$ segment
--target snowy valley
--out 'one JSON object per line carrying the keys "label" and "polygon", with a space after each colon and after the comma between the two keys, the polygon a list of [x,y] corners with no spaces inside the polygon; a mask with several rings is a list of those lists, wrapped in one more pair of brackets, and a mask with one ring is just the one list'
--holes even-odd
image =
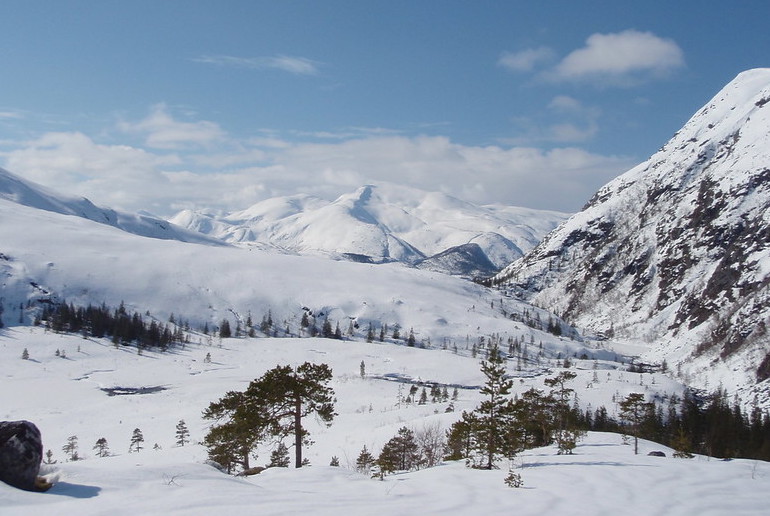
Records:
{"label": "snowy valley", "polygon": [[[386,184],[368,185],[330,202],[304,195],[272,199],[235,213],[181,212],[170,221],[95,207],[89,200],[63,196],[0,169],[0,420],[32,420],[41,429],[45,449],[52,451],[40,472],[55,485],[45,494],[23,492],[0,483],[0,514],[205,514],[214,510],[285,514],[308,513],[497,514],[763,514],[770,481],[770,465],[756,459],[673,458],[674,449],[644,440],[637,456],[618,433],[589,432],[570,454],[559,454],[555,445],[526,449],[491,472],[466,468],[462,460],[374,479],[354,467],[363,445],[375,453],[402,427],[444,433],[484,399],[479,362],[499,345],[516,398],[533,388],[547,390],[546,379],[564,371],[574,372],[574,410],[592,416],[603,406],[611,419],[620,419],[620,400],[636,392],[665,410],[697,387],[700,396],[721,388],[738,414],[761,413],[770,407],[767,334],[770,263],[768,168],[770,70],[746,71],[722,91],[653,157],[601,189],[576,216],[499,206],[475,206],[448,196]],[[201,416],[208,404],[230,391],[242,389],[273,366],[309,361],[331,366],[337,416],[330,428],[310,420],[309,468],[271,468],[251,477],[231,477],[210,464],[202,442],[212,423]],[[139,317],[180,337],[163,348],[93,334],[92,326],[54,333],[48,310],[65,305],[77,309],[90,305]],[[453,398],[421,404],[405,400],[408,389],[433,385],[457,391]],[[190,429],[190,442],[180,447],[173,430],[182,419]],[[62,447],[76,435],[82,460],[68,460]],[[509,489],[503,482],[509,470],[521,473],[523,489]],[[145,449],[127,451],[135,428],[144,433]],[[266,464],[272,443],[261,443],[255,463]],[[95,443],[102,438],[111,446],[109,456],[97,457]],[[484,285],[467,278],[498,273]]]}

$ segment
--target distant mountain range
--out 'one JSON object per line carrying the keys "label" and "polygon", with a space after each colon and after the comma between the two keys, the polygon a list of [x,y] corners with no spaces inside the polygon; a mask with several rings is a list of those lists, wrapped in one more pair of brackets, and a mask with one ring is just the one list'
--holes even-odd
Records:
{"label": "distant mountain range", "polygon": [[768,403],[770,396],[770,215],[770,69],[757,69],[740,74],[692,117],[676,135],[651,158],[601,188],[580,213],[571,217],[530,253],[511,264],[490,281],[560,315],[578,327],[605,336],[648,343],[641,359],[663,363],[691,384],[711,390],[721,386],[746,400]]}
{"label": "distant mountain range", "polygon": [[242,211],[224,214],[185,210],[170,219],[173,223],[232,244],[257,246],[292,254],[315,255],[373,263],[399,262],[438,271],[469,276],[493,274],[532,248],[550,231],[568,217],[563,213],[502,206],[478,206],[444,194],[388,184],[364,186],[331,202],[308,195],[298,195],[274,198],[258,203]]}

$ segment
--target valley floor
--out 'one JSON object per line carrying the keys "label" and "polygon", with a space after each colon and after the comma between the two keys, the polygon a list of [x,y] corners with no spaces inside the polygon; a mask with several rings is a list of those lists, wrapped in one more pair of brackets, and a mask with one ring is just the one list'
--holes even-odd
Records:
{"label": "valley floor", "polygon": [[[415,514],[724,515],[766,514],[770,479],[770,464],[761,461],[671,458],[671,450],[651,442],[640,442],[640,456],[616,434],[589,433],[571,456],[559,456],[553,447],[528,450],[513,464],[525,484],[517,490],[505,486],[508,464],[494,471],[471,470],[459,462],[374,480],[352,470],[356,456],[365,444],[374,454],[403,425],[417,430],[433,424],[445,430],[466,410],[472,409],[480,400],[476,387],[484,382],[475,359],[450,352],[384,344],[318,339],[225,339],[221,346],[193,344],[165,353],[137,354],[134,347],[115,348],[109,341],[46,333],[40,328],[20,327],[0,330],[0,420],[30,419],[41,428],[45,448],[57,463],[43,466],[43,473],[56,484],[48,493],[26,493],[0,483],[0,515],[57,514],[97,515],[176,514],[210,514],[215,511],[231,514]],[[309,425],[315,444],[306,451],[313,465],[299,470],[274,468],[249,478],[231,477],[206,464],[206,450],[198,444],[208,429],[200,411],[229,390],[239,390],[274,365],[307,361],[328,363],[333,368],[338,417],[330,428]],[[601,383],[582,389],[594,373],[589,369],[577,370],[581,403],[608,403],[614,393],[649,388],[674,389],[664,378],[601,370]],[[446,404],[398,405],[398,392],[418,380],[460,386],[454,412],[445,412]],[[82,461],[68,462],[62,448],[70,436],[77,436]],[[175,424],[184,418],[194,444],[175,446]],[[128,454],[129,440],[134,428],[141,428],[145,438],[145,449]],[[112,456],[98,459],[92,445],[102,436],[108,441]],[[517,390],[542,385],[542,377],[517,380]],[[263,449],[253,464],[265,464],[270,449]],[[108,395],[117,388],[129,393],[144,388],[145,394]],[[651,449],[665,451],[666,458],[646,456]],[[340,467],[328,467],[332,455],[339,457]],[[366,363],[366,377],[360,375],[360,362]],[[405,384],[383,378],[410,379]],[[29,360],[19,358],[27,348]]]}

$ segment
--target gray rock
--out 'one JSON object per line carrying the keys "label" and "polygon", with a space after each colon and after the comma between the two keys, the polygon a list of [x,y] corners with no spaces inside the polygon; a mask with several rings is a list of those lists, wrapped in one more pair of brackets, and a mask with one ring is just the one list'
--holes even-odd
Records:
{"label": "gray rock", "polygon": [[34,424],[28,421],[1,421],[0,426],[0,480],[10,485],[24,490],[37,491],[45,489],[45,485],[37,480],[42,458],[43,448],[40,431]]}

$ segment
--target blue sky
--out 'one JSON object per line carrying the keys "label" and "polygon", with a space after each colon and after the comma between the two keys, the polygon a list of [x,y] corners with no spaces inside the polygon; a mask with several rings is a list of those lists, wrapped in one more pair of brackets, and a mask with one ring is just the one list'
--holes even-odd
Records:
{"label": "blue sky", "polygon": [[14,173],[67,193],[86,195],[96,203],[129,210],[145,210],[167,216],[184,207],[236,210],[271,196],[304,192],[330,198],[369,182],[390,181],[449,193],[470,201],[575,211],[604,183],[649,156],[724,85],[745,69],[768,66],[770,5],[765,2],[657,1],[636,2],[391,0],[387,1],[110,1],[2,1],[0,9],[0,165]]}

